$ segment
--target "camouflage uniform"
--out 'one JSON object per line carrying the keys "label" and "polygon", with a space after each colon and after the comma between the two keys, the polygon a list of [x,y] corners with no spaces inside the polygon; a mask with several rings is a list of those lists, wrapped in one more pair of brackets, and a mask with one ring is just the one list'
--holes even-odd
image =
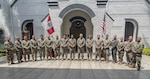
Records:
{"label": "camouflage uniform", "polygon": [[133,62],[133,65],[134,67],[137,62],[137,70],[140,70],[141,66],[141,61],[142,55],[142,51],[144,47],[143,43],[139,42],[135,42],[133,45],[132,49],[133,53],[133,57],[135,58],[135,62]]}
{"label": "camouflage uniform", "polygon": [[105,56],[105,60],[108,62],[109,62],[109,57],[110,55],[109,50],[110,42],[107,38],[107,40],[105,39],[103,43],[104,44],[104,48],[103,46],[104,50],[103,51]]}
{"label": "camouflage uniform", "polygon": [[124,54],[125,43],[123,42],[119,42],[117,46],[118,55],[119,61],[121,64],[123,62],[123,58]]}
{"label": "camouflage uniform", "polygon": [[37,41],[35,39],[31,39],[30,42],[31,49],[32,55],[33,62],[34,61],[38,60],[37,59],[37,52],[38,48],[37,50],[38,45]]}
{"label": "camouflage uniform", "polygon": [[45,59],[45,40],[43,39],[38,39],[38,44],[40,57],[41,61],[43,56],[43,59]]}
{"label": "camouflage uniform", "polygon": [[133,43],[132,41],[128,41],[125,46],[126,55],[127,63],[128,65],[132,65],[133,57],[132,49]]}
{"label": "camouflage uniform", "polygon": [[5,43],[4,41],[4,47],[6,51],[6,54],[9,65],[10,63],[13,64],[14,55],[13,50],[14,50],[13,45],[14,44],[10,41],[11,42],[6,41]]}
{"label": "camouflage uniform", "polygon": [[92,60],[92,53],[93,49],[92,51],[93,45],[93,40],[91,39],[87,39],[86,42],[87,54],[87,56],[88,60],[90,56],[90,60]]}
{"label": "camouflage uniform", "polygon": [[66,55],[66,59],[67,59],[68,51],[68,39],[66,38],[67,39],[62,38],[61,42],[62,52],[62,57],[64,60],[64,55]]}
{"label": "camouflage uniform", "polygon": [[49,55],[51,60],[52,58],[52,43],[53,43],[51,39],[47,39],[45,40],[46,52],[46,56],[48,61],[48,57]]}
{"label": "camouflage uniform", "polygon": [[55,50],[55,55],[59,57],[57,58],[60,59],[60,54],[61,56],[60,49],[60,40],[58,39],[57,41],[57,39],[53,42]]}
{"label": "camouflage uniform", "polygon": [[22,42],[23,52],[25,62],[26,60],[26,54],[28,58],[28,62],[30,59],[30,52],[31,54],[30,49],[30,41],[29,40],[25,41],[27,40],[23,40]]}
{"label": "camouflage uniform", "polygon": [[82,56],[82,60],[84,57],[84,52],[85,40],[84,38],[80,39],[82,38],[78,38],[77,42],[78,50],[78,59],[80,59],[80,53]]}
{"label": "camouflage uniform", "polygon": [[70,60],[75,59],[75,55],[76,45],[76,39],[72,38],[70,40],[69,38],[68,44],[69,42],[70,52]]}
{"label": "camouflage uniform", "polygon": [[22,44],[20,40],[16,40],[15,42],[15,46],[16,52],[18,63],[20,63],[21,62],[23,53]]}
{"label": "camouflage uniform", "polygon": [[95,60],[96,60],[98,56],[100,61],[101,60],[101,56],[103,48],[103,41],[99,39],[98,38],[95,42],[95,46],[96,50]]}

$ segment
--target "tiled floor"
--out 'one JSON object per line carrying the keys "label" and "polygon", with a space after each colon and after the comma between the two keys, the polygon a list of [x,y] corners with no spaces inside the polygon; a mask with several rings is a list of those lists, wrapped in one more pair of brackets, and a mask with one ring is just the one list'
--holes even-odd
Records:
{"label": "tiled floor", "polygon": [[[16,62],[15,60],[16,64],[10,65],[9,66],[6,62],[6,57],[1,57],[0,60],[0,79],[150,79],[150,57],[148,56],[143,56],[142,61],[142,70],[140,71],[136,71],[136,69],[132,69],[125,66],[125,64],[120,65],[118,64],[113,64],[112,62],[106,63],[107,62],[92,61],[88,61],[86,60],[82,61],[74,60],[76,61],[64,60],[65,61],[59,60],[52,60],[46,61],[46,60],[31,62],[33,61],[28,62],[24,62],[20,64],[17,64],[17,60]],[[111,60],[111,57],[110,58]]]}

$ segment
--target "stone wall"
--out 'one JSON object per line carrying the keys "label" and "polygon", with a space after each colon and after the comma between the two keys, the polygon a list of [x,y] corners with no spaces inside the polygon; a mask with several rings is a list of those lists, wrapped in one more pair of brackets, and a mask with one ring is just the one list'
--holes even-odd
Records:
{"label": "stone wall", "polygon": [[[150,5],[144,0],[109,0],[106,6],[97,6],[97,4],[96,0],[17,0],[17,1],[13,6],[11,9],[10,4],[11,3],[15,0],[1,0],[1,9],[0,10],[3,10],[4,16],[7,22],[8,23],[5,23],[8,28],[9,26],[10,36],[15,37],[13,36],[17,36],[22,37],[21,33],[22,23],[27,20],[33,20],[34,33],[36,37],[39,37],[40,34],[45,34],[44,30],[41,24],[41,22],[48,13],[50,13],[50,14],[54,28],[55,28],[55,33],[52,35],[59,35],[61,38],[61,27],[63,22],[63,18],[59,17],[59,15],[62,11],[62,10],[68,6],[75,4],[81,4],[86,6],[92,10],[96,16],[92,17],[91,16],[91,20],[93,25],[93,38],[96,39],[96,35],[98,34],[102,34],[101,24],[104,16],[105,11],[115,20],[113,21],[109,18],[111,17],[106,16],[106,33],[110,35],[110,39],[112,39],[112,36],[117,33],[118,37],[124,37],[125,25],[126,19],[131,19],[135,20],[138,24],[138,36],[141,36],[145,45],[145,47],[150,47],[150,36],[148,35],[150,32],[150,9]],[[47,2],[52,2],[50,1],[58,2],[58,6],[51,6],[49,7]],[[73,10],[81,10],[86,12],[85,10],[78,8],[74,8],[71,10],[67,12],[69,12]],[[134,39],[135,41],[135,37],[134,35]],[[64,15],[65,16],[67,13]]]}
{"label": "stone wall", "polygon": [[[125,19],[133,19],[137,21],[138,25],[138,36],[141,36],[143,39],[143,41],[145,45],[145,47],[150,47],[150,41],[149,43],[150,39],[150,36],[148,35],[150,31],[149,28],[150,30],[150,8],[147,7],[147,4],[145,0],[110,0],[107,6],[107,11],[112,17],[115,20],[112,27],[111,34],[117,33],[119,37],[124,36],[125,26]],[[135,41],[135,38],[134,39]]]}
{"label": "stone wall", "polygon": [[33,20],[33,23],[34,33],[36,37],[39,37],[40,34],[44,34],[43,28],[41,24],[42,19],[48,14],[48,8],[46,0],[18,0],[14,6],[12,7],[13,13],[13,18],[12,16],[13,20],[13,24],[14,30],[18,30],[14,32],[14,35],[17,36],[22,37],[21,33],[22,23],[27,20]]}

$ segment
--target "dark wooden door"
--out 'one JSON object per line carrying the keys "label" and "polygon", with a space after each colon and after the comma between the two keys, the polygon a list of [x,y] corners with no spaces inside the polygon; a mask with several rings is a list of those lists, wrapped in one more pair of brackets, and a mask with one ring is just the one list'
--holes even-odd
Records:
{"label": "dark wooden door", "polygon": [[72,23],[70,30],[70,35],[73,34],[76,39],[79,38],[79,34],[82,33],[84,38],[86,38],[86,29],[83,22],[80,21],[76,21]]}
{"label": "dark wooden door", "polygon": [[129,22],[126,22],[125,27],[125,35],[124,40],[127,41],[129,36],[133,36],[134,32],[134,27],[133,23]]}

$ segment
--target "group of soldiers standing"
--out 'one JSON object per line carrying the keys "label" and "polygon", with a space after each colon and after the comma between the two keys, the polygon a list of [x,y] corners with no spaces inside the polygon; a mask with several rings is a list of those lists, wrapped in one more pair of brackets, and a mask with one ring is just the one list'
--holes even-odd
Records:
{"label": "group of soldiers standing", "polygon": [[[142,51],[144,47],[143,43],[141,43],[141,37],[137,37],[137,38],[136,42],[132,42],[133,38],[132,36],[129,36],[128,42],[127,40],[125,43],[123,38],[120,38],[120,40],[117,39],[117,35],[114,35],[113,40],[110,41],[108,35],[106,35],[104,39],[101,39],[100,35],[97,35],[97,36],[96,40],[93,40],[91,35],[90,34],[86,40],[85,39],[83,36],[83,34],[80,34],[78,39],[76,40],[72,34],[70,37],[68,37],[64,34],[62,39],[58,39],[60,38],[57,36],[53,39],[52,39],[49,34],[44,40],[43,34],[42,36],[41,34],[39,39],[35,39],[35,37],[36,36],[32,35],[32,39],[29,40],[27,36],[24,36],[24,39],[22,40],[18,37],[17,36],[14,44],[11,42],[9,37],[7,37],[5,42],[4,44],[6,51],[8,62],[10,64],[14,64],[14,49],[16,52],[18,63],[20,63],[24,61],[22,60],[23,58],[25,63],[26,62],[30,60],[30,54],[31,56],[33,61],[37,61],[37,54],[38,52],[40,56],[40,60],[45,60],[43,59],[49,60],[49,56],[51,60],[52,59],[56,59],[60,60],[60,56],[62,60],[66,59],[75,60],[75,56],[76,50],[77,48],[78,55],[78,59],[79,61],[81,57],[82,61],[84,58],[85,48],[87,52],[87,60],[92,60],[93,51],[93,47],[94,47],[96,51],[95,58],[96,62],[98,57],[100,62],[102,60],[102,56],[104,58],[106,62],[108,62],[110,61],[109,56],[110,58],[110,49],[111,51],[113,63],[116,63],[123,64],[124,53],[125,55],[126,53],[127,65],[130,67],[134,68],[136,65],[137,62],[137,70],[140,70],[141,66],[141,63]],[[70,53],[70,58],[68,58],[68,54]],[[119,61],[117,61],[117,57],[118,57]]]}

